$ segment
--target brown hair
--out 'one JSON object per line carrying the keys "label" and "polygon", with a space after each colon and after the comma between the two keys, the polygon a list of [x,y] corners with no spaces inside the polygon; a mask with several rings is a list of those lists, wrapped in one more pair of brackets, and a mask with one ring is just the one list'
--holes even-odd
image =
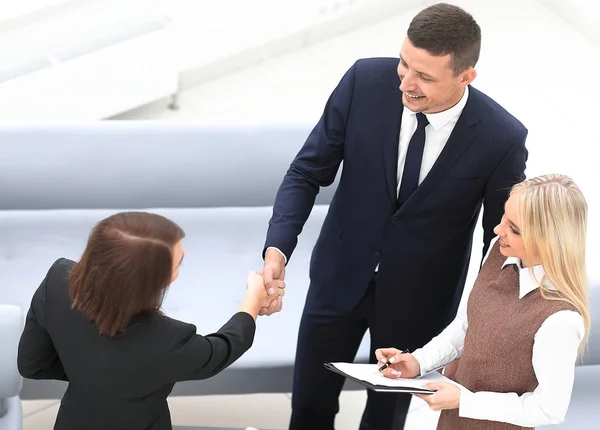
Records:
{"label": "brown hair", "polygon": [[409,26],[407,33],[408,38],[415,47],[422,49],[435,56],[444,56],[450,54],[451,58],[450,66],[455,76],[469,68],[475,66],[479,58],[481,43],[481,30],[479,26],[471,15],[459,7],[445,3],[439,3],[424,9],[415,16]]}
{"label": "brown hair", "polygon": [[73,306],[96,325],[100,334],[115,336],[123,332],[134,315],[159,312],[165,290],[170,283],[173,271],[172,249],[185,235],[182,229],[172,221],[160,215],[143,212],[123,212],[111,216],[99,222],[91,232],[87,245],[80,260],[75,266],[69,276],[69,291]]}

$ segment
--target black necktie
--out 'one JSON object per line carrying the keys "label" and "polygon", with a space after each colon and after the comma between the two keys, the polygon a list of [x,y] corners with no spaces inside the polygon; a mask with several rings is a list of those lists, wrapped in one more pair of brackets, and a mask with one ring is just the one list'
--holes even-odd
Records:
{"label": "black necktie", "polygon": [[398,197],[398,205],[405,203],[418,186],[420,171],[423,155],[425,143],[425,127],[430,123],[424,113],[416,113],[418,123],[417,128],[410,140],[407,151]]}

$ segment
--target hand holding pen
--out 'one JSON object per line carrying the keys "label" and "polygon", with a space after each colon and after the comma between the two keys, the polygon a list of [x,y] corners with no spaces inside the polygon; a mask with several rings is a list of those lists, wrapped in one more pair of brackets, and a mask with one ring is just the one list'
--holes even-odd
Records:
{"label": "hand holding pen", "polygon": [[413,378],[420,375],[420,364],[412,354],[410,354],[408,350],[403,351],[393,348],[384,348],[378,349],[375,352],[379,367],[378,371],[382,373],[385,376],[391,378]]}

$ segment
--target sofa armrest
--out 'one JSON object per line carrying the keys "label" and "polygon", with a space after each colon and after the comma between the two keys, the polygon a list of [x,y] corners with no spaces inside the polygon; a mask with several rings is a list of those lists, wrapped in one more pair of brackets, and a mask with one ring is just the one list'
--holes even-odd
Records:
{"label": "sofa armrest", "polygon": [[18,372],[17,363],[17,356],[18,346],[23,327],[23,319],[21,310],[18,306],[10,305],[0,305],[0,399],[5,399],[19,395],[22,385],[22,378]]}

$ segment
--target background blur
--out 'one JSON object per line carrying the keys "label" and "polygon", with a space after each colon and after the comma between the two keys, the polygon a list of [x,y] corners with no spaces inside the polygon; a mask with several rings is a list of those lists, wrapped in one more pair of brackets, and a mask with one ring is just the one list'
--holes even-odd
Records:
{"label": "background blur", "polygon": [[[319,119],[325,101],[345,71],[360,57],[397,56],[407,27],[415,13],[436,1],[400,0],[245,0],[19,0],[0,0],[0,122],[81,122],[101,120],[153,120],[225,125],[314,124]],[[580,184],[590,202],[590,219],[599,219],[600,192],[597,188],[595,148],[600,144],[600,128],[595,126],[599,113],[600,87],[597,76],[600,66],[600,2],[596,0],[466,0],[451,1],[472,13],[483,29],[483,47],[475,86],[497,100],[529,128],[527,176],[553,172],[569,174]],[[598,223],[590,222],[590,229],[599,232]]]}
{"label": "background blur", "polygon": [[[0,0],[0,123],[85,123],[101,121],[156,121],[226,126],[313,125],[319,119],[326,100],[345,71],[359,58],[380,56],[397,57],[407,26],[417,11],[437,1],[397,0]],[[483,29],[482,53],[474,86],[491,96],[529,128],[527,177],[551,172],[568,174],[581,186],[590,206],[589,239],[600,237],[600,198],[597,155],[600,144],[599,111],[600,89],[600,0],[465,0],[449,1],[470,11]],[[477,230],[469,283],[473,280],[480,257],[481,229]],[[589,270],[592,277],[599,279],[600,266],[590,258]],[[600,243],[589,240],[589,255],[600,255]],[[277,422],[265,421],[265,426],[284,428],[287,414]],[[349,407],[341,409],[352,416],[351,423],[362,407]]]}

